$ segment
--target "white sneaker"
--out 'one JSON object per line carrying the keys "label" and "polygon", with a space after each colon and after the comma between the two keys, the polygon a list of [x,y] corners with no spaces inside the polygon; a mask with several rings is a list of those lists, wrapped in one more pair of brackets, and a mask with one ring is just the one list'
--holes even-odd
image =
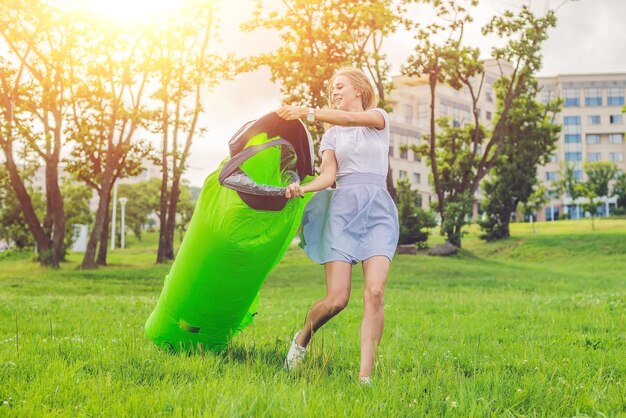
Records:
{"label": "white sneaker", "polygon": [[364,387],[371,387],[372,385],[372,381],[370,376],[359,377],[359,383]]}
{"label": "white sneaker", "polygon": [[300,331],[294,335],[289,351],[285,360],[284,365],[285,369],[289,370],[293,370],[300,366],[304,360],[306,352],[306,348],[302,347],[297,344],[296,339],[300,333]]}

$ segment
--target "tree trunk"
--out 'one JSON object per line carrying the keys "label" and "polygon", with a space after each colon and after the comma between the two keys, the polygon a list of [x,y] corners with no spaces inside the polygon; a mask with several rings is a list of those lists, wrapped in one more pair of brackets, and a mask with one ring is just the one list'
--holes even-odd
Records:
{"label": "tree trunk", "polygon": [[157,254],[157,263],[164,263],[168,260],[166,252],[167,244],[167,221],[168,207],[167,176],[167,172],[165,167],[163,167],[163,175],[161,187],[160,206],[159,223],[160,221],[159,230],[159,240]]}
{"label": "tree trunk", "polygon": [[503,213],[503,217],[501,220],[501,231],[500,238],[504,239],[510,237],[510,211],[508,211],[508,216]]}
{"label": "tree trunk", "polygon": [[176,222],[177,205],[180,195],[180,177],[178,174],[173,180],[170,192],[170,200],[168,210],[166,229],[166,245],[165,252],[166,260],[174,260],[174,242]]}
{"label": "tree trunk", "polygon": [[107,206],[105,213],[104,225],[103,227],[102,234],[99,240],[98,253],[97,257],[96,264],[100,266],[106,266],[107,264],[108,245],[110,225],[110,217],[109,213],[110,199],[111,197],[109,192],[109,203]]}
{"label": "tree trunk", "polygon": [[386,181],[388,193],[389,193],[393,201],[397,204],[398,200],[397,192],[393,181],[391,165],[389,161],[387,177]]}
{"label": "tree trunk", "polygon": [[64,249],[65,221],[63,201],[58,181],[58,159],[54,158],[52,162],[46,162],[46,193],[47,209],[50,215],[51,223],[51,227],[50,234],[52,246],[52,255],[55,267],[58,267],[60,262],[64,256]]}
{"label": "tree trunk", "polygon": [[99,204],[96,214],[94,226],[91,233],[83,259],[81,266],[84,269],[92,269],[97,267],[95,259],[97,246],[102,236],[103,228],[106,227],[105,222],[108,217],[108,211],[110,195],[112,184],[111,179],[104,179],[99,196]]}
{"label": "tree trunk", "polygon": [[13,158],[12,144],[8,141],[3,144],[3,149],[5,153],[6,159],[5,163],[9,174],[11,185],[20,204],[21,209],[28,227],[37,245],[37,252],[40,265],[58,268],[60,259],[54,259],[54,251],[52,251],[52,244],[40,223],[30,197],[22,180]]}
{"label": "tree trunk", "polygon": [[448,233],[448,234],[447,238],[449,242],[459,248],[461,248],[461,233],[462,226],[458,225],[457,224],[454,228],[452,233]]}
{"label": "tree trunk", "polygon": [[430,163],[433,176],[433,185],[437,198],[437,210],[441,218],[440,235],[444,236],[444,231],[443,227],[445,219],[445,201],[444,199],[445,195],[440,183],[437,160],[436,157],[436,147],[437,143],[436,138],[436,129],[435,106],[436,90],[438,74],[442,70],[438,69],[429,75],[430,101],[430,119],[429,156]]}
{"label": "tree trunk", "polygon": [[169,136],[169,116],[168,109],[169,101],[165,100],[163,103],[162,119],[163,139],[161,160],[162,168],[162,178],[160,196],[160,210],[159,219],[160,223],[159,228],[159,240],[157,254],[157,263],[164,263],[168,260],[166,251],[167,245],[167,225],[168,203],[168,158]]}

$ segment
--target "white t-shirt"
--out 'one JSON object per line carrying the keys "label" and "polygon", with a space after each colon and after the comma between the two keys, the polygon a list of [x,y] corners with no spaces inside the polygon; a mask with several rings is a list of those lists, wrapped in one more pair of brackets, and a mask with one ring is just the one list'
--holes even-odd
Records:
{"label": "white t-shirt", "polygon": [[380,112],[384,119],[385,125],[383,129],[379,130],[375,128],[357,126],[353,127],[333,126],[325,132],[322,138],[319,153],[320,157],[325,150],[334,150],[338,166],[337,176],[353,173],[369,173],[387,176],[388,168],[388,154],[390,135],[389,117],[386,111],[378,107],[372,110]]}

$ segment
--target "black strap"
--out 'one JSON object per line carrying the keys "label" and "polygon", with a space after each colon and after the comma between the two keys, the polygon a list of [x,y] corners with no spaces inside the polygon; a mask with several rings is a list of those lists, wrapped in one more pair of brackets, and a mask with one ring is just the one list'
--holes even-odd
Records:
{"label": "black strap", "polygon": [[295,150],[292,144],[284,139],[280,138],[262,144],[250,146],[244,149],[225,163],[220,172],[219,179],[220,184],[223,184],[224,180],[236,172],[243,163],[259,152],[265,149],[278,145],[283,145],[288,147],[295,151]]}

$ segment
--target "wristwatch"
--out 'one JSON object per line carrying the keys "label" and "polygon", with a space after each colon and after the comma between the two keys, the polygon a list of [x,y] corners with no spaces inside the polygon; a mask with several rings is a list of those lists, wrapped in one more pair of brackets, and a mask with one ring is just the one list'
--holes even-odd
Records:
{"label": "wristwatch", "polygon": [[308,111],[306,118],[307,122],[311,123],[315,122],[316,119],[314,111],[314,108],[309,108]]}

